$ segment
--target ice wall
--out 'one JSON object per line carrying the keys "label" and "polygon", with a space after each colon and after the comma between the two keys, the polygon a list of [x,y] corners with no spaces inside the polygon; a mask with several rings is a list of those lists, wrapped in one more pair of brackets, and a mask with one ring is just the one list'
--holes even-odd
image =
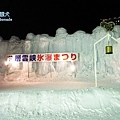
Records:
{"label": "ice wall", "polygon": [[[80,78],[82,74],[86,76],[94,76],[94,43],[101,39],[102,38],[107,35],[107,33],[104,29],[99,26],[93,30],[92,34],[85,33],[84,31],[79,30],[72,34],[68,34],[66,29],[64,28],[60,28],[56,30],[56,34],[55,37],[51,37],[45,34],[39,35],[33,35],[33,33],[28,33],[25,39],[31,41],[31,53],[44,53],[69,52],[76,52],[80,54],[80,58],[78,62],[76,62],[77,70],[77,76]],[[119,66],[120,68],[119,59],[120,55],[119,54],[119,49],[120,45],[119,42],[120,38],[120,34],[119,29],[120,31],[120,26],[117,25],[113,28],[115,29],[111,32],[110,33],[118,42],[110,38],[109,43],[109,44],[113,46],[113,54],[106,54],[105,47],[108,46],[108,39],[107,37],[97,44],[96,43],[97,65],[97,73],[100,77],[102,75],[103,77],[114,76],[118,76],[119,78]],[[36,68],[39,72],[39,74],[44,75],[51,71],[47,70],[50,66],[49,63],[35,63],[38,68]],[[56,72],[60,72],[66,69],[67,71],[66,67],[69,67],[71,63],[67,62],[63,64],[59,63],[52,63],[56,71]],[[43,67],[46,67],[44,71],[43,72]]]}
{"label": "ice wall", "polygon": [[[79,59],[80,60],[75,63],[77,69],[76,72],[76,78],[80,79],[83,75],[86,80],[88,76],[92,78],[93,76],[94,78],[94,43],[104,37],[107,33],[102,27],[98,26],[93,30],[92,34],[85,33],[84,31],[79,30],[72,34],[67,33],[67,30],[64,28],[58,28],[54,37],[52,37],[47,34],[42,34],[34,35],[33,33],[29,33],[26,35],[26,39],[21,41],[16,37],[14,36],[7,42],[0,41],[1,51],[3,46],[3,49],[1,59],[2,57],[3,59],[6,54],[23,53],[49,53],[76,52],[80,55]],[[119,78],[120,76],[120,62],[119,60],[120,56],[119,51],[120,45],[119,40],[120,42],[120,26],[116,25],[113,30],[113,31],[110,32],[110,35],[114,37],[118,42],[117,42],[110,38],[109,43],[109,44],[113,46],[113,54],[106,54],[105,51],[105,47],[108,46],[108,39],[107,37],[97,44],[96,45],[96,54],[97,59],[96,64],[97,70],[97,74],[99,77],[99,79],[107,77],[115,77]],[[62,72],[64,71],[64,77],[66,78],[72,74],[72,73],[69,68],[71,64],[71,62],[59,62],[47,63],[39,62],[41,63],[36,62],[38,63],[30,63],[30,72],[34,72],[39,76],[45,76],[51,72],[56,72],[58,76],[61,75],[63,76]],[[27,63],[23,63],[22,66],[22,70],[26,71],[28,70],[27,65],[28,67]]]}
{"label": "ice wall", "polygon": [[[6,56],[9,54],[20,54],[24,52],[24,41],[19,39],[19,38],[15,36],[11,36],[10,40],[3,40],[2,36],[1,38],[0,36],[0,53],[1,51],[0,58],[0,73],[1,75],[5,75],[8,70],[13,70],[11,71],[15,70],[17,70],[13,68],[15,67],[10,66],[6,66],[4,63],[6,60]],[[22,69],[20,67],[20,66],[19,64],[17,69]]]}

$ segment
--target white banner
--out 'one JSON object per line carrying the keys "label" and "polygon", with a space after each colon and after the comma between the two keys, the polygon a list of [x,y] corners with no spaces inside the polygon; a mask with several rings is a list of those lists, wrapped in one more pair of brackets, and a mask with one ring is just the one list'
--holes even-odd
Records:
{"label": "white banner", "polygon": [[19,62],[29,62],[27,61],[32,62],[50,62],[65,61],[78,61],[78,53],[41,53],[37,54],[15,54],[7,55],[7,61],[11,62],[13,61],[16,62],[14,61]]}

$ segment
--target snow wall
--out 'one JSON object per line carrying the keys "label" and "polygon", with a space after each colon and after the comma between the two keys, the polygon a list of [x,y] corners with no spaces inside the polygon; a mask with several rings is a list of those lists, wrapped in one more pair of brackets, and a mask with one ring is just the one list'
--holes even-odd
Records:
{"label": "snow wall", "polygon": [[[12,79],[14,76],[14,72],[15,74],[17,70],[21,74],[17,76],[22,77],[26,74],[27,77],[28,67],[28,63],[19,63],[18,67],[17,68],[12,66],[5,66],[4,63],[7,54],[22,54],[27,53],[25,54],[40,53],[59,53],[74,52],[79,53],[79,59],[75,64],[76,66],[75,77],[74,74],[70,69],[71,62],[52,62],[52,64],[49,62],[38,62],[30,63],[29,66],[29,74],[31,74],[31,76],[35,76],[38,78],[46,78],[50,77],[52,72],[52,78],[63,79],[77,78],[78,80],[82,79],[86,80],[88,77],[92,79],[94,79],[94,44],[102,38],[108,34],[102,27],[98,26],[92,31],[92,34],[89,34],[83,31],[79,30],[72,34],[68,34],[66,29],[61,27],[56,30],[56,34],[55,37],[52,37],[47,34],[41,34],[35,35],[32,33],[28,33],[25,40],[21,40],[17,37],[16,36],[12,36],[10,40],[6,41],[4,41],[1,36],[0,39],[0,53],[1,51],[0,58],[0,72],[3,76],[4,75],[9,72],[9,73],[13,74]],[[107,77],[119,79],[120,75],[120,52],[119,54],[120,46],[120,26],[116,25],[113,30],[109,34],[116,39],[116,41],[114,40],[110,37],[109,41],[109,45],[113,46],[113,54],[106,54],[105,47],[108,46],[108,38],[106,37],[100,42],[96,45],[96,67],[97,71],[98,79],[102,79]]]}

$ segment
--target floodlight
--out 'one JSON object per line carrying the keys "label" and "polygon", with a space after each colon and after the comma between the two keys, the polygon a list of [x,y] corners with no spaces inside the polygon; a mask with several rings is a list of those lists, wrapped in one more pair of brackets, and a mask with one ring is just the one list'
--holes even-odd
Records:
{"label": "floodlight", "polygon": [[3,63],[7,66],[9,63],[10,62],[6,61]]}
{"label": "floodlight", "polygon": [[76,69],[75,65],[71,65],[70,68],[73,73]]}

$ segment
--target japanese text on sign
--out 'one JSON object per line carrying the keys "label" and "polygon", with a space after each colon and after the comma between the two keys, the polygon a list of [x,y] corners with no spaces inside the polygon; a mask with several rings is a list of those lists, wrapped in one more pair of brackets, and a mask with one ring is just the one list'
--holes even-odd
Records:
{"label": "japanese text on sign", "polygon": [[45,53],[42,53],[38,54],[16,54],[8,55],[7,57],[8,61],[24,62],[29,62],[27,61],[32,62],[50,62],[65,61],[78,61],[78,53],[47,53],[43,54]]}

